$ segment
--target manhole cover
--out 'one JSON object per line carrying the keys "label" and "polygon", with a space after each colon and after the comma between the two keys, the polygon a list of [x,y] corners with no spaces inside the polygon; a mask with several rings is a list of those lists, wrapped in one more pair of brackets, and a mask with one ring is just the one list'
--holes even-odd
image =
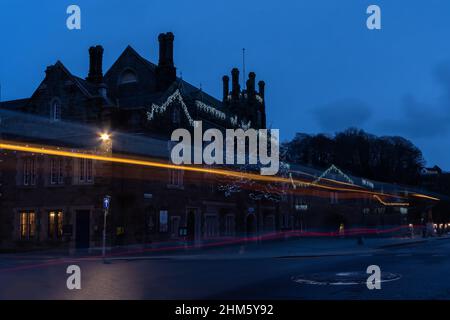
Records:
{"label": "manhole cover", "polygon": [[[303,275],[296,276],[292,277],[293,281],[300,284],[321,285],[331,285],[335,286],[340,285],[366,285],[367,280],[370,275],[364,272],[341,272],[339,273],[322,273]],[[386,272],[382,272],[380,283],[389,282],[398,280],[402,277],[397,274]]]}

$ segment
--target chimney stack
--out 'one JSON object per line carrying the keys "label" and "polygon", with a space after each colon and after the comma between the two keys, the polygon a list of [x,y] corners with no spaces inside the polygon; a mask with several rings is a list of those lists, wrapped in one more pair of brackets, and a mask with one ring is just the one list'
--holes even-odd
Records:
{"label": "chimney stack", "polygon": [[161,66],[167,65],[166,58],[166,34],[162,33],[158,35],[159,47],[159,61],[158,65]]}
{"label": "chimney stack", "polygon": [[258,84],[259,90],[259,94],[264,101],[265,91],[265,82],[263,81],[259,81]]}
{"label": "chimney stack", "polygon": [[159,44],[159,61],[157,69],[158,85],[159,90],[166,90],[176,79],[176,69],[174,65],[173,52],[174,36],[172,32],[162,33],[158,36]]}
{"label": "chimney stack", "polygon": [[256,75],[254,72],[250,72],[248,76],[249,76],[249,80],[248,78],[246,85],[247,83],[247,94],[250,96],[254,96],[255,94],[255,81]]}
{"label": "chimney stack", "polygon": [[261,112],[261,125],[260,123],[261,128],[265,129],[266,127],[266,114],[265,95],[265,82],[263,81],[259,81],[258,84],[259,90],[259,94],[262,99]]}
{"label": "chimney stack", "polygon": [[166,49],[166,61],[167,65],[171,66],[172,68],[174,65],[173,53],[174,43],[174,35],[172,32],[168,32],[167,34],[166,32],[166,43],[165,41]]}
{"label": "chimney stack", "polygon": [[104,50],[102,46],[98,45],[97,46],[89,48],[90,64],[89,69],[89,73],[87,79],[88,81],[93,83],[98,84],[103,82],[103,72],[102,68],[103,54]]}
{"label": "chimney stack", "polygon": [[229,91],[229,78],[226,74],[222,79],[223,81],[223,100],[224,104],[228,99]]}
{"label": "chimney stack", "polygon": [[233,68],[231,72],[232,74],[232,95],[233,99],[239,99],[240,90],[239,79],[239,71],[237,68]]}

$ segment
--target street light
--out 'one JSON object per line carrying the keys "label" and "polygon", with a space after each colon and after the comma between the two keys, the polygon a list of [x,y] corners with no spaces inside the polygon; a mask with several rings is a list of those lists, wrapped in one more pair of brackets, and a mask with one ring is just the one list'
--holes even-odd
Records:
{"label": "street light", "polygon": [[106,132],[102,132],[100,133],[99,134],[99,138],[101,142],[101,151],[106,154],[108,154],[112,152],[112,138],[110,133]]}
{"label": "street light", "polygon": [[105,132],[101,133],[100,134],[100,140],[103,142],[107,142],[111,140],[111,135],[109,133]]}

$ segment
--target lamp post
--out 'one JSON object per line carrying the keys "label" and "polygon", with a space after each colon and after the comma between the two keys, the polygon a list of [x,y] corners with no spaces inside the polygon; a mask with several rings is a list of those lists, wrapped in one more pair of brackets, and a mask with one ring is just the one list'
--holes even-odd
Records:
{"label": "lamp post", "polygon": [[[111,200],[111,196],[109,195],[105,195],[103,199],[103,210],[104,216],[103,227],[102,256],[104,260],[106,256],[106,235],[107,221],[107,217],[109,213],[110,204]],[[103,154],[110,155],[112,154],[112,141],[111,136],[108,132],[104,132],[99,134],[99,138],[101,142],[101,151]]]}
{"label": "lamp post", "polygon": [[103,237],[102,256],[104,260],[106,256],[106,234],[107,218],[109,211],[109,209],[111,198],[109,195],[106,195],[103,200],[104,217],[103,228]]}

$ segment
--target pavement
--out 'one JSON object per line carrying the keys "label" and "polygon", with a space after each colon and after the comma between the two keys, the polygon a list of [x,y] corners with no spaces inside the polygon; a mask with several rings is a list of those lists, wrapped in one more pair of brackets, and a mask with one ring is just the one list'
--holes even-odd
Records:
{"label": "pavement", "polygon": [[[269,241],[240,245],[187,249],[183,251],[131,254],[123,254],[108,258],[107,263],[95,256],[71,256],[37,253],[14,255],[0,255],[0,299],[243,299],[425,299],[450,299],[450,244],[449,237],[435,238],[366,238],[361,246],[355,238],[299,239]],[[379,265],[384,281],[381,285],[381,290],[369,290],[363,282],[367,275],[366,270],[369,265]],[[67,290],[67,267],[74,264],[80,266],[82,290]],[[128,248],[132,253],[134,248]]]}

